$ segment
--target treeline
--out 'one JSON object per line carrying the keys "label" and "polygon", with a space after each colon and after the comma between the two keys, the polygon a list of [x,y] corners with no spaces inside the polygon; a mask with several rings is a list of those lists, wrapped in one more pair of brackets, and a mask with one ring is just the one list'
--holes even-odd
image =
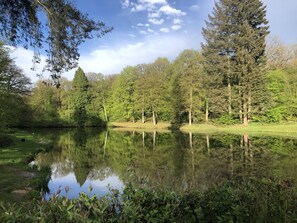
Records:
{"label": "treeline", "polygon": [[[101,74],[91,73],[83,74],[82,69],[78,70],[72,82],[62,78],[60,88],[39,82],[36,85],[30,97],[30,104],[34,112],[35,121],[42,123],[61,123],[74,124],[84,120],[87,125],[97,125],[117,121],[140,122],[151,122],[156,124],[160,121],[170,122],[174,124],[188,123],[188,124],[205,122],[209,121],[222,124],[230,124],[241,123],[239,111],[229,114],[228,107],[228,99],[223,93],[217,97],[208,97],[209,92],[206,73],[203,67],[203,58],[200,52],[193,50],[185,50],[171,64],[167,58],[159,58],[151,64],[141,64],[134,67],[130,66],[125,68],[119,75],[105,76]],[[292,59],[283,67],[269,67],[265,73],[265,79],[262,94],[257,96],[259,101],[258,108],[252,111],[253,121],[266,123],[286,121],[295,121],[297,116],[297,67],[295,63],[296,58]],[[79,93],[75,87],[78,73],[84,76],[80,85],[82,86]],[[77,111],[75,103],[81,100],[80,112]]]}
{"label": "treeline", "polygon": [[[153,63],[127,67],[118,75],[105,76],[101,74],[91,73],[85,74],[80,67],[76,72],[74,78],[71,82],[65,78],[60,79],[60,87],[58,88],[50,81],[40,80],[31,89],[29,79],[11,62],[10,66],[15,67],[8,72],[2,72],[1,87],[1,124],[8,126],[93,126],[104,125],[108,122],[118,121],[139,122],[150,122],[157,124],[159,120],[174,123],[172,124],[211,122],[225,124],[231,124],[240,123],[239,112],[228,115],[227,96],[224,101],[219,97],[208,98],[209,91],[206,73],[203,66],[203,55],[197,50],[185,50],[172,62],[165,58],[159,58]],[[262,111],[253,111],[253,122],[270,122],[295,121],[297,116],[297,54],[291,54],[290,58],[283,64],[277,64],[271,59],[276,57],[275,53],[267,55],[268,65],[265,73],[266,83],[261,105]],[[279,43],[274,48],[274,52],[280,48],[287,49],[282,53],[278,53],[278,57],[285,56],[292,48]]]}

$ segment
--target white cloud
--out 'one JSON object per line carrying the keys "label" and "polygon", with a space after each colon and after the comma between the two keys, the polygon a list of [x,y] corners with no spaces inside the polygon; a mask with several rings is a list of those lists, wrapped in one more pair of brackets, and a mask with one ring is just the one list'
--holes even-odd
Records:
{"label": "white cloud", "polygon": [[159,18],[161,15],[161,13],[159,12],[152,12],[148,14],[148,18]]}
{"label": "white cloud", "polygon": [[182,23],[182,20],[177,18],[173,20],[173,24],[176,24],[177,25]]}
{"label": "white cloud", "polygon": [[140,27],[150,27],[150,26],[147,22],[147,24],[138,23],[137,26]]}
{"label": "white cloud", "polygon": [[166,15],[178,16],[182,16],[186,15],[186,13],[181,11],[181,10],[176,9],[168,5],[166,5],[162,6],[159,10],[161,12],[165,14]]}
{"label": "white cloud", "polygon": [[123,8],[128,8],[130,5],[130,1],[128,0],[122,0],[121,3]]}
{"label": "white cloud", "polygon": [[151,33],[155,33],[153,32],[155,31],[149,28],[146,30]]}
{"label": "white cloud", "polygon": [[167,0],[139,0],[139,3],[146,4],[153,4],[151,5],[158,4],[167,4]]}
{"label": "white cloud", "polygon": [[[37,74],[42,74],[43,67],[44,67],[46,63],[45,64],[46,57],[42,56],[41,57],[41,63],[36,65],[34,68],[34,70],[32,70],[33,64],[32,60],[34,54],[32,50],[28,50],[21,47],[18,48],[10,47],[11,50],[12,48],[11,57],[15,59],[14,60],[17,66],[21,68],[24,72],[25,75],[31,78],[32,82],[36,82],[39,78],[38,79]],[[47,73],[49,72],[46,72],[43,74],[45,78],[47,78],[49,74]]]}
{"label": "white cloud", "polygon": [[192,5],[190,8],[190,10],[195,11],[199,11],[200,9],[201,8],[197,5]]}
{"label": "white cloud", "polygon": [[163,19],[149,19],[148,21],[153,24],[158,25],[159,25],[163,24],[165,20]]}
{"label": "white cloud", "polygon": [[194,38],[190,40],[188,36],[182,35],[177,35],[171,36],[166,35],[160,36],[148,38],[142,42],[131,44],[124,46],[106,49],[99,49],[92,52],[88,55],[82,55],[79,62],[79,66],[86,72],[101,72],[104,74],[111,74],[118,73],[125,67],[129,65],[134,66],[138,64],[145,63],[149,63],[153,62],[156,58],[161,57],[166,57],[171,60],[175,59],[181,51],[185,50],[183,49],[193,48],[193,45],[199,47],[199,44],[195,44],[197,40]]}
{"label": "white cloud", "polygon": [[[186,12],[184,12],[171,6],[170,5],[167,0],[135,0],[134,2],[130,1],[129,4],[125,4],[130,6],[129,7],[131,11],[132,12],[138,12],[143,11],[147,12],[148,22],[155,25],[159,25],[163,24],[166,20],[170,20],[170,17],[178,17],[186,15]],[[181,20],[176,19],[174,24],[181,24]],[[142,26],[144,25],[140,23],[136,26]]]}
{"label": "white cloud", "polygon": [[148,33],[147,32],[143,30],[140,30],[139,33],[144,35]]}
{"label": "white cloud", "polygon": [[133,4],[133,6],[131,10],[133,12],[135,12],[144,11],[148,9],[148,7],[144,5],[131,3]]}
{"label": "white cloud", "polygon": [[[82,54],[79,60],[79,66],[86,72],[94,72],[98,73],[100,72],[106,75],[118,73],[125,67],[129,65],[134,66],[143,63],[150,63],[159,57],[166,57],[171,60],[175,59],[179,53],[185,49],[193,48],[193,46],[199,47],[196,37],[191,37],[188,35],[159,35],[147,38],[143,41],[125,45],[109,47],[110,48],[102,48],[98,47],[90,53],[86,54]],[[33,53],[31,50],[26,50],[20,47],[11,57],[17,57],[16,62],[17,65],[24,69],[25,73],[28,74],[34,81],[38,80],[34,72],[30,70]],[[61,75],[71,80],[72,80],[76,69]]]}
{"label": "white cloud", "polygon": [[171,26],[171,29],[175,31],[181,29],[181,25],[175,25]]}
{"label": "white cloud", "polygon": [[169,33],[171,31],[167,28],[161,28],[160,31],[164,33]]}

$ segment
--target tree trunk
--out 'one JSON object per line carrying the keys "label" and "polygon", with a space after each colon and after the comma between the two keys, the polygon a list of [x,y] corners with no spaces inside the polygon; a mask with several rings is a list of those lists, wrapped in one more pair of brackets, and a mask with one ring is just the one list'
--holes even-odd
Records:
{"label": "tree trunk", "polygon": [[238,100],[239,104],[239,114],[240,122],[243,123],[243,108],[242,97],[240,89],[239,91],[239,102]]}
{"label": "tree trunk", "polygon": [[156,125],[157,124],[156,119],[156,114],[154,110],[153,110],[152,114],[153,112],[153,125]]}
{"label": "tree trunk", "polygon": [[229,56],[227,56],[228,58],[227,57],[228,63],[228,112],[230,116],[232,113],[232,96],[231,81],[231,71],[230,60]]}
{"label": "tree trunk", "polygon": [[232,95],[231,88],[230,77],[228,77],[228,113],[231,117],[232,111]]}
{"label": "tree trunk", "polygon": [[248,101],[248,122],[250,122],[252,118],[252,99],[251,92],[249,92]]}
{"label": "tree trunk", "polygon": [[106,111],[105,100],[103,97],[103,108],[105,117],[105,121],[108,122],[107,109]]}
{"label": "tree trunk", "polygon": [[209,120],[208,116],[209,118],[209,109],[208,100],[206,100],[205,105],[205,121],[207,124]]}
{"label": "tree trunk", "polygon": [[190,101],[189,116],[189,126],[193,125],[192,124],[192,115],[193,101],[193,94],[192,85],[190,88]]}
{"label": "tree trunk", "polygon": [[142,109],[142,121],[143,125],[145,122],[144,109],[143,107]]}
{"label": "tree trunk", "polygon": [[245,97],[243,100],[243,125],[246,126],[248,125],[248,115],[247,112],[248,114],[247,109],[247,103]]}

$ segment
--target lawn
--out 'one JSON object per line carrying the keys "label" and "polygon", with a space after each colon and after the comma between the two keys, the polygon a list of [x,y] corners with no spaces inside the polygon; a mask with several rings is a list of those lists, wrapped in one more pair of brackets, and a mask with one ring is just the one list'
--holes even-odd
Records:
{"label": "lawn", "polygon": [[181,130],[186,132],[209,133],[214,133],[221,132],[233,134],[240,134],[261,135],[272,135],[291,137],[297,138],[297,124],[295,123],[281,124],[262,124],[254,123],[247,126],[239,125],[224,125],[198,124],[193,124],[192,126],[186,125],[182,125]]}

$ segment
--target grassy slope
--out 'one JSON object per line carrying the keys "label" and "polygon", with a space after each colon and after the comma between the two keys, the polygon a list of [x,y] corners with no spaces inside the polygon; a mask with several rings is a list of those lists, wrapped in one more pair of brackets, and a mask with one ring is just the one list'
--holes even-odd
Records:
{"label": "grassy slope", "polygon": [[[34,171],[28,167],[28,162],[33,155],[35,153],[39,150],[46,147],[47,143],[41,141],[39,137],[24,131],[22,131],[17,133],[13,134],[15,144],[8,147],[0,148],[0,200],[4,201],[17,200],[21,199],[24,194],[22,193],[12,195],[11,192],[15,190],[22,190],[29,187],[30,181],[34,175]],[[20,141],[25,138],[24,142]]]}

